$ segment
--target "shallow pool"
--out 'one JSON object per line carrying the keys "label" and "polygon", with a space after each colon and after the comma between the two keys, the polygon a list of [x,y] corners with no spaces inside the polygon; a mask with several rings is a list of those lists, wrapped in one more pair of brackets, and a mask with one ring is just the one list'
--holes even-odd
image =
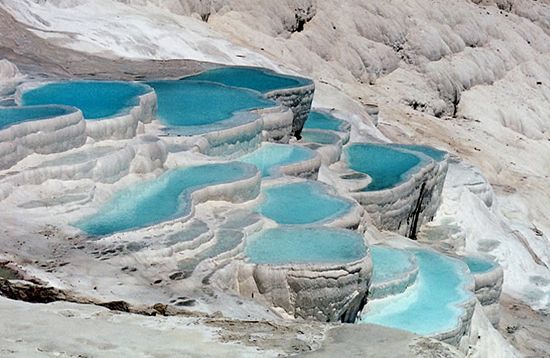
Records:
{"label": "shallow pool", "polygon": [[466,256],[468,257],[463,257],[462,259],[467,265],[471,272],[474,274],[487,272],[492,270],[498,265],[494,262],[489,260],[476,257]]}
{"label": "shallow pool", "polygon": [[368,252],[362,236],[354,231],[319,227],[279,227],[265,230],[253,235],[248,239],[245,251],[251,262],[259,264],[269,264],[274,265],[320,263],[330,264],[349,263],[363,258]]}
{"label": "shallow pool", "polygon": [[196,190],[207,186],[235,181],[256,175],[256,169],[252,166],[236,162],[224,164],[212,164],[181,168],[169,171],[156,179],[139,184],[118,193],[95,214],[76,223],[75,226],[91,235],[98,236],[107,235],[122,231],[141,228],[177,218],[188,214],[191,209],[191,193]]}
{"label": "shallow pool", "polygon": [[320,144],[325,145],[334,145],[340,142],[341,138],[337,134],[323,130],[303,130],[301,133],[302,138],[301,139],[302,142],[307,142]]}
{"label": "shallow pool", "polygon": [[46,105],[44,106],[36,106],[10,107],[0,108],[0,129],[4,129],[16,124],[29,121],[53,118],[75,112],[77,110],[71,107],[50,105]]}
{"label": "shallow pool", "polygon": [[279,89],[300,87],[311,83],[311,80],[298,77],[280,74],[267,69],[250,67],[225,67],[206,71],[196,75],[186,77],[182,80],[194,80],[207,81],[219,83],[229,86],[245,88],[264,93]]}
{"label": "shallow pool", "polygon": [[[236,113],[250,110],[275,106],[275,102],[264,98],[257,93],[251,91],[229,87],[215,83],[199,81],[169,80],[163,81],[148,82],[149,85],[155,89],[157,95],[158,109],[158,116],[162,123],[170,127],[199,127],[197,129],[214,130],[218,128],[209,126],[231,119]],[[254,120],[254,116],[247,116],[244,121]]]}
{"label": "shallow pool", "polygon": [[402,294],[370,301],[363,312],[359,323],[372,323],[405,330],[422,335],[431,335],[446,332],[458,326],[460,316],[465,312],[459,305],[473,298],[473,293],[465,287],[473,285],[473,280],[466,269],[466,265],[460,261],[449,258],[441,254],[427,250],[413,250],[419,269],[416,284]]}
{"label": "shallow pool", "polygon": [[339,131],[345,131],[347,126],[349,126],[345,121],[338,119],[331,115],[327,113],[311,110],[308,117],[304,125],[304,129],[317,129]]}
{"label": "shallow pool", "polygon": [[316,182],[299,182],[268,187],[264,190],[265,200],[256,210],[262,215],[275,221],[280,224],[309,224],[332,219],[344,214],[348,212],[352,206],[351,202],[335,196],[329,195],[323,185]]}
{"label": "shallow pool", "polygon": [[386,247],[376,246],[371,246],[371,254],[373,262],[373,273],[372,282],[375,283],[392,280],[397,278],[405,273],[414,269],[413,254],[408,251]]}
{"label": "shallow pool", "polygon": [[132,82],[98,81],[69,81],[63,82],[50,83],[40,87],[22,92],[21,105],[33,105],[56,104],[72,106],[79,108],[82,112],[85,119],[90,120],[97,120],[127,113],[131,107],[138,105],[139,96],[151,91],[150,87],[140,84]]}
{"label": "shallow pool", "polygon": [[262,177],[266,177],[278,174],[278,170],[282,166],[288,165],[312,159],[315,157],[315,152],[307,148],[290,145],[268,143],[264,143],[259,149],[238,159],[243,162],[255,165],[261,173]]}
{"label": "shallow pool", "polygon": [[372,178],[372,182],[362,191],[373,191],[387,189],[395,186],[402,182],[421,163],[421,159],[416,155],[398,150],[393,148],[389,145],[364,143],[357,143],[349,145],[345,150],[345,157],[350,168],[356,171],[367,174]]}
{"label": "shallow pool", "polygon": [[402,148],[422,153],[430,157],[436,161],[442,161],[445,157],[447,154],[447,152],[428,146],[423,145],[405,144],[394,144],[392,145],[398,148]]}

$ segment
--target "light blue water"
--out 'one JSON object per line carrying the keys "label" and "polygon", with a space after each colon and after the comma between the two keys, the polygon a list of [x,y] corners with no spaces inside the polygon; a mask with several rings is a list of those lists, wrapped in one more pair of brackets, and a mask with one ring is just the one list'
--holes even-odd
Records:
{"label": "light blue water", "polygon": [[27,106],[25,107],[12,107],[0,108],[0,129],[4,129],[9,127],[12,125],[24,122],[52,118],[68,114],[77,110],[73,108],[62,106]]}
{"label": "light blue water", "polygon": [[158,116],[162,123],[168,126],[177,127],[207,126],[230,119],[234,114],[238,112],[275,106],[275,102],[266,99],[254,92],[213,83],[200,81],[176,80],[174,81],[157,81],[147,83],[156,90],[158,106]]}
{"label": "light blue water", "polygon": [[387,189],[395,186],[404,180],[415,168],[421,162],[420,158],[412,154],[399,151],[388,145],[361,143],[355,143],[346,148],[346,159],[350,168],[356,171],[367,174],[372,178],[372,182],[362,191],[373,191]]}
{"label": "light blue water", "polygon": [[128,112],[130,108],[138,104],[138,97],[150,91],[150,88],[141,84],[130,82],[94,81],[67,81],[47,84],[43,86],[27,91],[22,94],[22,105],[29,105],[57,104],[77,107],[82,111],[85,119],[90,120],[96,120],[123,114]]}
{"label": "light blue water", "polygon": [[245,88],[265,93],[273,90],[298,87],[311,83],[308,79],[292,76],[280,74],[266,69],[250,67],[226,67],[224,68],[213,69],[193,76],[185,77],[184,80],[196,80],[214,82],[223,84],[229,86]]}
{"label": "light blue water", "polygon": [[307,142],[316,143],[326,145],[337,144],[341,140],[339,136],[333,133],[327,131],[321,130],[303,130],[301,133],[302,141]]}
{"label": "light blue water", "polygon": [[359,323],[372,323],[409,331],[421,335],[431,335],[448,331],[456,327],[458,323],[458,319],[464,311],[458,305],[472,298],[472,293],[464,287],[472,284],[472,277],[467,273],[465,264],[458,260],[454,260],[432,251],[426,250],[414,250],[419,269],[416,285],[402,294],[370,301],[364,310]]}
{"label": "light blue water", "polygon": [[326,113],[314,111],[310,111],[310,113],[304,125],[304,129],[318,129],[340,131],[344,131],[347,123],[344,121],[336,118]]}
{"label": "light blue water", "polygon": [[323,185],[315,182],[300,182],[273,186],[265,189],[265,201],[258,207],[257,211],[263,215],[275,221],[280,224],[310,224],[331,219],[348,212],[352,206],[350,202],[341,198],[327,194],[326,190]]}
{"label": "light blue water", "polygon": [[309,149],[296,146],[268,143],[264,143],[261,148],[238,159],[243,162],[255,165],[261,173],[263,178],[276,174],[278,169],[282,166],[309,160],[315,157],[315,152]]}
{"label": "light blue water", "polygon": [[420,152],[430,157],[436,161],[442,161],[445,157],[447,154],[447,152],[428,146],[423,145],[403,144],[393,144],[393,146],[406,149],[415,151]]}
{"label": "light blue water", "polygon": [[212,164],[181,168],[169,171],[156,179],[139,184],[118,193],[94,215],[77,222],[75,226],[89,234],[95,236],[107,235],[122,231],[140,228],[171,220],[189,213],[191,206],[190,196],[193,191],[211,185],[236,181],[240,179],[253,176],[256,172],[255,167],[236,162],[224,164]]}
{"label": "light blue water", "polygon": [[496,267],[496,263],[489,260],[484,259],[475,257],[468,257],[468,256],[461,259],[468,265],[468,267],[473,274],[487,272],[492,270]]}
{"label": "light blue water", "polygon": [[245,252],[252,263],[277,265],[288,264],[324,263],[332,264],[353,262],[362,258],[368,253],[362,236],[354,231],[319,227],[278,227],[265,230],[251,236],[248,240]]}
{"label": "light blue water", "polygon": [[408,251],[386,247],[372,246],[371,249],[371,254],[373,262],[373,272],[372,283],[378,283],[395,279],[407,272],[414,269],[414,265],[412,261],[412,254]]}

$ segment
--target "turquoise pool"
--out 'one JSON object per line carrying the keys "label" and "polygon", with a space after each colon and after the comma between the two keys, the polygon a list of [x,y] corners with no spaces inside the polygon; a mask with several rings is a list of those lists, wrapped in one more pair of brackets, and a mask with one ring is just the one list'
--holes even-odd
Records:
{"label": "turquoise pool", "polygon": [[466,256],[468,257],[463,257],[462,259],[467,265],[470,270],[473,274],[482,273],[484,273],[492,270],[498,265],[494,262],[489,260],[476,257]]}
{"label": "turquoise pool", "polygon": [[416,155],[395,149],[391,145],[362,143],[355,143],[350,145],[345,149],[346,159],[350,168],[358,172],[368,174],[373,180],[363,191],[372,191],[388,189],[399,184],[421,163],[421,159]]}
{"label": "turquoise pool", "polygon": [[50,105],[44,106],[36,106],[14,107],[10,107],[0,108],[0,130],[4,129],[16,124],[29,121],[53,118],[75,112],[77,110],[71,107]]}
{"label": "turquoise pool", "polygon": [[372,323],[404,330],[421,335],[432,335],[449,331],[456,327],[464,311],[459,305],[473,298],[473,293],[466,288],[474,283],[466,268],[466,265],[458,260],[451,259],[441,254],[427,250],[413,250],[419,269],[416,285],[402,294],[370,301],[362,313],[359,323]]}
{"label": "turquoise pool", "polygon": [[265,200],[256,210],[262,215],[275,221],[280,224],[310,224],[331,219],[339,216],[349,211],[352,206],[351,202],[328,194],[322,184],[315,182],[300,182],[287,184],[271,186],[264,190]]}
{"label": "turquoise pool", "polygon": [[245,252],[251,262],[258,264],[280,265],[287,264],[308,264],[315,263],[334,264],[349,263],[363,258],[367,253],[367,248],[361,235],[353,231],[342,229],[334,229],[319,227],[280,227],[264,230],[251,236],[248,240]]}
{"label": "turquoise pool", "polygon": [[337,134],[323,130],[303,130],[301,133],[301,141],[306,142],[315,143],[325,145],[334,145],[340,143],[341,139]]}
{"label": "turquoise pool", "polygon": [[371,281],[371,285],[368,293],[369,299],[378,299],[392,295],[396,295],[402,293],[415,282],[418,273],[418,269],[414,255],[409,251],[380,246],[371,246],[371,255],[373,262],[373,273]]}
{"label": "turquoise pool", "polygon": [[251,89],[262,93],[266,93],[274,90],[281,89],[299,87],[312,83],[309,79],[280,74],[267,69],[251,67],[225,67],[206,71],[199,74],[183,78],[183,80],[194,80],[214,82],[223,84],[229,86]]}
{"label": "turquoise pool", "polygon": [[98,81],[69,81],[63,82],[50,83],[40,87],[26,91],[22,93],[21,102],[22,105],[36,105],[55,104],[72,106],[81,110],[85,119],[90,120],[97,120],[123,114],[128,112],[130,108],[138,104],[139,96],[151,91],[150,87],[141,84],[130,82]]}
{"label": "turquoise pool", "polygon": [[[232,118],[236,113],[275,106],[276,102],[263,98],[260,94],[247,90],[230,87],[210,82],[183,80],[168,80],[164,81],[147,82],[156,91],[158,106],[158,116],[162,123],[169,127],[180,128],[186,128],[206,131],[220,129],[226,125],[230,126],[234,123],[222,123]],[[254,120],[253,116],[245,116],[244,121]]]}
{"label": "turquoise pool", "polygon": [[414,269],[413,256],[409,251],[401,250],[387,247],[373,246],[371,248],[371,254],[373,262],[373,272],[372,283],[378,283],[393,280],[399,277],[405,273]]}
{"label": "turquoise pool", "polygon": [[90,235],[97,236],[108,235],[118,232],[141,228],[177,218],[187,214],[191,209],[191,193],[206,186],[237,181],[241,179],[254,176],[257,172],[255,167],[241,163],[234,162],[225,164],[211,164],[181,168],[169,171],[156,179],[139,184],[118,193],[95,214],[76,223],[74,225]]}
{"label": "turquoise pool", "polygon": [[442,161],[445,157],[447,154],[447,152],[428,146],[423,145],[405,144],[394,144],[392,145],[398,148],[402,148],[422,153],[430,157],[436,161]]}
{"label": "turquoise pool", "polygon": [[304,125],[304,129],[317,129],[339,131],[345,131],[349,128],[349,124],[342,120],[338,119],[327,113],[312,110],[309,115]]}
{"label": "turquoise pool", "polygon": [[266,177],[278,174],[278,169],[282,166],[293,164],[315,158],[315,152],[307,148],[297,146],[280,144],[264,143],[259,149],[238,159],[243,162],[255,165],[261,173],[262,177]]}

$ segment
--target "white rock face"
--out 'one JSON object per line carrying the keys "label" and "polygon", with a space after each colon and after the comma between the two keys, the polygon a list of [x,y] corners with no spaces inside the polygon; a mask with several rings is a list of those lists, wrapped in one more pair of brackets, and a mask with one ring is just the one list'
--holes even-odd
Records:
{"label": "white rock face", "polygon": [[368,288],[372,273],[372,261],[370,255],[358,261],[340,265],[319,264],[303,265],[257,265],[243,262],[237,263],[233,281],[218,284],[223,287],[228,287],[236,291],[244,297],[252,297],[267,305],[282,309],[292,317],[308,319],[314,319],[325,322],[342,322],[353,323],[366,302]]}
{"label": "white rock face", "polygon": [[14,92],[18,84],[24,77],[19,71],[15,65],[8,61],[4,59],[0,59],[0,96],[2,96]]}
{"label": "white rock face", "polygon": [[7,128],[0,130],[0,169],[5,169],[9,168],[25,157],[34,153],[43,154],[58,153],[82,146],[86,140],[86,126],[82,114],[79,110],[73,109],[72,112],[52,118],[31,121],[15,124]]}

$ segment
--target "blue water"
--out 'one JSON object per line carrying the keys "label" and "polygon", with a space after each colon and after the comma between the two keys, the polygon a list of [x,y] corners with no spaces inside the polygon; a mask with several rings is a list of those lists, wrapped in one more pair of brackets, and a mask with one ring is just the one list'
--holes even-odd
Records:
{"label": "blue water", "polygon": [[447,154],[447,152],[428,146],[423,145],[403,144],[393,144],[393,146],[410,150],[420,152],[430,157],[436,161],[442,161],[445,157]]}
{"label": "blue water", "polygon": [[412,254],[408,251],[386,247],[372,246],[371,249],[371,254],[373,262],[373,273],[372,282],[377,283],[392,280],[399,277],[405,273],[414,269],[414,265],[412,261]]}
{"label": "blue water", "polygon": [[224,164],[212,164],[181,168],[169,171],[156,179],[139,184],[118,193],[95,214],[76,223],[75,226],[93,236],[109,235],[117,232],[140,228],[171,220],[189,213],[191,206],[190,196],[193,191],[211,185],[236,181],[240,179],[253,176],[256,172],[255,167],[236,162]]}
{"label": "blue water", "polygon": [[314,111],[310,111],[308,118],[305,123],[304,126],[305,129],[318,129],[340,131],[344,131],[347,123],[344,121],[336,118],[326,113]]}
{"label": "blue water", "polygon": [[266,69],[249,67],[226,67],[224,68],[212,69],[193,76],[185,77],[184,80],[196,80],[214,82],[223,84],[229,86],[245,88],[265,93],[269,92],[273,90],[298,87],[311,83],[308,79],[292,76],[280,74]]}
{"label": "blue water", "polygon": [[0,108],[0,129],[4,129],[12,125],[24,122],[52,118],[68,114],[77,110],[73,108],[61,106],[29,106],[25,107],[12,107]]}
{"label": "blue water", "polygon": [[339,136],[333,133],[327,131],[321,130],[303,130],[301,133],[302,141],[307,142],[316,143],[326,145],[337,144],[341,140]]}
{"label": "blue water", "polygon": [[85,119],[90,120],[96,120],[122,114],[128,112],[131,107],[137,105],[139,96],[149,92],[150,88],[141,84],[130,82],[90,81],[70,81],[64,82],[51,83],[22,93],[22,105],[60,104],[77,107],[82,111]]}
{"label": "blue water", "polygon": [[416,285],[402,294],[370,301],[364,310],[359,323],[372,323],[409,331],[421,335],[430,335],[449,331],[457,326],[459,317],[464,312],[458,305],[472,298],[472,292],[464,288],[466,284],[472,284],[472,277],[467,273],[465,264],[458,260],[454,260],[432,251],[426,250],[414,250],[419,269]]}
{"label": "blue water", "polygon": [[362,258],[368,253],[362,236],[354,231],[342,229],[335,229],[320,227],[279,227],[262,231],[249,238],[245,251],[251,262],[259,264],[270,264],[277,265],[286,264],[327,263],[331,264],[352,262]]}
{"label": "blue water", "polygon": [[300,182],[273,186],[265,189],[265,201],[257,208],[258,212],[280,224],[309,224],[327,220],[338,216],[349,211],[352,205],[349,201],[327,194],[323,185],[315,182]]}
{"label": "blue water", "polygon": [[461,259],[467,264],[467,265],[471,272],[475,274],[478,273],[482,273],[487,272],[492,270],[496,267],[496,263],[489,260],[479,258],[475,257],[465,257]]}
{"label": "blue water", "polygon": [[147,83],[156,90],[158,105],[158,117],[165,126],[180,127],[207,126],[229,119],[237,112],[275,106],[275,102],[266,99],[254,92],[207,82],[183,80],[157,81]]}
{"label": "blue water", "polygon": [[363,191],[373,191],[387,189],[395,186],[404,180],[409,173],[421,162],[420,158],[412,154],[403,152],[395,149],[388,145],[361,143],[355,143],[346,148],[346,158],[351,169],[363,173],[368,174],[373,180]]}
{"label": "blue water", "polygon": [[243,162],[255,165],[261,173],[262,177],[266,177],[277,174],[277,169],[282,166],[304,161],[309,160],[315,157],[315,152],[309,149],[291,145],[264,143],[261,148],[238,159]]}

